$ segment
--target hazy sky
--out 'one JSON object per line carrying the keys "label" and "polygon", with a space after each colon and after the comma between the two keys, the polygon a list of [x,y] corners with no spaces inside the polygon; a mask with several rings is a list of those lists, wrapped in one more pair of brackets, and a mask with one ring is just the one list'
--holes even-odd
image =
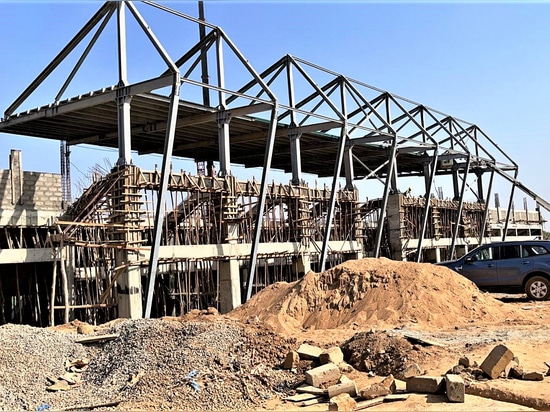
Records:
{"label": "hazy sky", "polygon": [[[205,1],[206,21],[222,28],[258,73],[288,53],[331,70],[476,124],[519,164],[519,180],[544,198],[550,200],[549,166],[550,58],[550,4],[519,2],[277,2]],[[0,39],[2,46],[0,108],[2,113],[74,35],[103,3],[91,2],[0,2]],[[22,149],[24,170],[59,172],[59,142],[0,134],[0,168],[8,168],[9,149]],[[174,31],[161,14],[141,4],[136,4],[151,28],[175,59],[197,41],[197,27],[189,24]],[[92,53],[90,67],[75,79],[76,94],[117,83],[117,73],[115,56],[101,58]],[[83,179],[94,164],[115,164],[117,155],[116,151],[85,146],[72,148],[72,182]],[[135,40],[138,47],[129,46],[130,80],[142,80],[142,73],[149,69],[150,60],[139,55],[146,40],[141,33]],[[53,87],[40,90],[26,103],[25,109],[51,103],[66,73],[52,79]],[[171,1],[162,4],[197,17],[197,2]],[[114,50],[117,38],[112,36],[99,44],[104,52]],[[508,195],[510,185],[498,182],[494,189],[505,199]],[[452,188],[444,187],[445,193],[450,197]],[[183,163],[187,169],[193,171],[193,164]],[[516,208],[524,207],[516,200]],[[160,164],[158,155],[153,161]]]}

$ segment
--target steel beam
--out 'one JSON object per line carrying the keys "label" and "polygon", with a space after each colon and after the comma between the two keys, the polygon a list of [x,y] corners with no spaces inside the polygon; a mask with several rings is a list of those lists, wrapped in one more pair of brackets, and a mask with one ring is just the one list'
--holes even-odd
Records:
{"label": "steel beam", "polygon": [[126,3],[123,1],[117,3],[118,62],[118,71],[119,79],[117,87],[118,135],[118,159],[116,164],[119,166],[132,164],[131,149],[131,133],[130,106],[131,96],[126,94],[125,88],[128,84],[127,75],[127,60],[126,37],[126,20],[125,13]]}
{"label": "steel beam", "polygon": [[157,271],[158,271],[158,256],[165,212],[166,195],[170,173],[170,167],[172,156],[178,110],[179,95],[181,82],[180,81],[179,72],[173,73],[173,81],[168,118],[168,125],[166,132],[164,151],[162,160],[161,175],[161,182],[158,194],[156,211],[154,221],[153,243],[151,247],[148,271],[149,275],[144,318],[150,318]]}
{"label": "steel beam", "polygon": [[343,159],[347,141],[346,106],[345,92],[343,87],[341,90],[341,102],[342,112],[344,120],[344,124],[342,125],[339,143],[332,184],[332,187],[327,214],[325,231],[322,246],[320,260],[321,266],[320,270],[324,272],[327,258],[328,246],[334,213],[338,183],[341,171]]}
{"label": "steel beam", "polygon": [[249,275],[247,283],[247,287],[246,302],[252,297],[252,288],[256,271],[256,262],[258,254],[258,249],[262,226],[267,190],[267,181],[272,159],[277,123],[278,107],[275,99],[271,115],[270,126],[265,153],[259,197],[258,202],[256,221],[253,236],[253,241],[251,246],[249,266]]}
{"label": "steel beam", "polygon": [[465,192],[467,184],[466,180],[468,175],[471,162],[471,155],[468,155],[467,160],[466,167],[464,171],[464,175],[461,190],[459,197],[459,208],[458,206],[456,221],[454,231],[453,229],[452,242],[450,247],[451,255],[450,259],[455,259],[456,253],[455,248],[456,242],[458,235],[458,231],[460,226],[460,222],[463,209],[464,199]]}

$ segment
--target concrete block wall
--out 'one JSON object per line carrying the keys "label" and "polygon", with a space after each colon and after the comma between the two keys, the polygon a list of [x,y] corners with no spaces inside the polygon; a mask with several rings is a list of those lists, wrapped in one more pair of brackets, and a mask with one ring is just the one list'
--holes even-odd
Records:
{"label": "concrete block wall", "polygon": [[10,174],[10,170],[0,170],[0,208],[5,209],[28,208],[38,210],[62,210],[62,199],[61,178],[60,174],[37,172],[23,172],[22,189],[20,198],[16,199],[15,205],[12,199],[12,180]]}

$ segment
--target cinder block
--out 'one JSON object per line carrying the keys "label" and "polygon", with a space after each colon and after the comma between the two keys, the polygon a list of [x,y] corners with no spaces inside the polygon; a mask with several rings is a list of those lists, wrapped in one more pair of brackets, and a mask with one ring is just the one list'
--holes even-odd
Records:
{"label": "cinder block", "polygon": [[337,365],[338,364],[344,361],[344,358],[343,353],[340,347],[336,346],[337,347],[332,347],[322,352],[319,356],[319,360],[321,364],[333,363]]}
{"label": "cinder block", "polygon": [[350,411],[354,410],[354,409],[357,404],[355,400],[351,398],[349,394],[345,393],[336,396],[330,399],[329,406],[329,411]]}
{"label": "cinder block", "polygon": [[332,385],[328,387],[328,394],[329,398],[333,398],[333,397],[343,393],[346,393],[353,397],[357,396],[357,388],[355,382],[352,380]]}
{"label": "cinder block", "polygon": [[451,374],[446,374],[445,377],[445,382],[447,398],[448,398],[450,402],[464,403],[465,397],[465,386],[463,378],[459,375]]}
{"label": "cinder block", "polygon": [[319,361],[319,357],[323,351],[324,350],[316,346],[310,345],[306,343],[303,343],[298,349],[297,351],[300,357],[300,359],[309,360],[314,360]]}
{"label": "cinder block", "polygon": [[514,357],[513,353],[504,345],[496,345],[482,363],[480,369],[490,377],[494,379],[498,378],[505,370],[505,369],[508,364]]}
{"label": "cinder block", "polygon": [[298,353],[295,351],[290,351],[287,355],[284,362],[283,367],[285,369],[289,369],[296,368],[298,365],[300,359]]}
{"label": "cinder block", "polygon": [[324,384],[335,382],[337,382],[340,377],[340,370],[335,364],[329,363],[310,370],[305,373],[305,378],[307,383],[313,386],[318,387]]}
{"label": "cinder block", "polygon": [[443,391],[443,377],[437,376],[418,376],[409,378],[406,382],[406,392],[427,393],[437,393]]}

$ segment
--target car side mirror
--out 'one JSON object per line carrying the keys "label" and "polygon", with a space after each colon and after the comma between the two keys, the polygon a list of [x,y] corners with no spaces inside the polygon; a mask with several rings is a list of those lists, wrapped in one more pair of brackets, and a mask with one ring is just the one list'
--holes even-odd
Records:
{"label": "car side mirror", "polygon": [[474,261],[473,257],[467,257],[464,259],[464,263],[466,264],[470,264]]}

